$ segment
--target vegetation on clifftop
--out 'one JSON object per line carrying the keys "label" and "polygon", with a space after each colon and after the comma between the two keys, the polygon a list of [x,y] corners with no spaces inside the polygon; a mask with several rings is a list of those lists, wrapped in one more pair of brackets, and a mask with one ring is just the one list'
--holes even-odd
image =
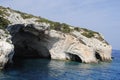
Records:
{"label": "vegetation on clifftop", "polygon": [[81,31],[81,28],[80,27],[76,27],[73,29],[79,32]]}
{"label": "vegetation on clifftop", "polygon": [[50,24],[50,29],[52,29],[66,33],[71,33],[69,32],[73,31],[70,27],[70,25],[64,23],[54,22],[44,18],[39,17],[39,19],[35,21],[41,23],[42,23],[42,22]]}
{"label": "vegetation on clifftop", "polygon": [[94,31],[83,28],[77,27],[76,27],[73,29],[79,32],[81,32],[82,35],[88,38],[96,37],[95,36],[96,33],[98,36],[99,33]]}
{"label": "vegetation on clifftop", "polygon": [[6,12],[8,8],[3,8],[5,7],[0,6],[0,17],[9,16],[8,12],[7,14]]}
{"label": "vegetation on clifftop", "polygon": [[83,28],[81,28],[84,32],[83,31],[82,35],[88,37],[86,38],[91,38],[95,36],[95,34],[99,34],[99,33],[94,31]]}
{"label": "vegetation on clifftop", "polygon": [[0,29],[5,29],[8,24],[10,24],[10,21],[6,19],[5,20],[5,16],[9,16],[10,15],[6,12],[9,10],[11,12],[15,12],[19,14],[20,14],[23,19],[27,19],[34,18],[35,20],[35,22],[40,23],[46,23],[50,25],[50,29],[57,30],[55,31],[60,31],[64,33],[71,33],[73,31],[77,31],[81,33],[81,35],[82,35],[88,38],[92,38],[93,37],[101,41],[103,41],[104,40],[101,35],[97,32],[83,28],[77,27],[72,27],[69,25],[65,23],[61,23],[52,21],[44,18],[35,16],[31,14],[29,14],[22,12],[10,9],[9,7],[7,8],[3,8],[5,7],[0,6]]}
{"label": "vegetation on clifftop", "polygon": [[[63,32],[64,33],[69,33],[75,30],[79,32],[81,31],[85,31],[81,34],[89,38],[94,37],[94,34],[98,34],[98,33],[91,30],[85,29],[86,28],[81,28],[77,27],[71,28],[70,25],[66,24],[67,23],[62,23],[51,21],[47,19],[40,17],[35,16],[31,14],[29,14],[22,12],[14,10],[13,10],[9,8],[0,7],[0,15],[4,16],[2,15],[5,14],[7,15],[6,10],[8,9],[15,12],[20,14],[23,19],[37,18],[36,19],[35,23],[36,22],[41,23],[46,23],[50,24],[50,29],[52,29]],[[6,19],[4,23],[9,23]]]}
{"label": "vegetation on clifftop", "polygon": [[31,14],[24,13],[19,11],[13,10],[16,12],[20,14],[23,19],[27,19],[35,17],[36,16],[34,16]]}
{"label": "vegetation on clifftop", "polygon": [[5,29],[10,23],[10,21],[2,17],[0,17],[0,29]]}

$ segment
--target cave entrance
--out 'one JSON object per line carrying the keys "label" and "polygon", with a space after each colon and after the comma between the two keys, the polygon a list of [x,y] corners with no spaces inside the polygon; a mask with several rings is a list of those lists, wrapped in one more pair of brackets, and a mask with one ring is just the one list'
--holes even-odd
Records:
{"label": "cave entrance", "polygon": [[95,52],[95,56],[97,60],[102,61],[102,59],[99,53],[97,52]]}
{"label": "cave entrance", "polygon": [[17,62],[24,59],[32,59],[45,58],[50,59],[51,57],[51,56],[48,49],[44,46],[44,41],[43,41],[39,39],[34,35],[28,32],[24,32],[22,31],[17,33],[13,36],[12,41],[14,45],[14,49],[15,53],[13,56],[13,61],[16,62]]}
{"label": "cave entrance", "polygon": [[72,61],[76,61],[82,63],[82,59],[77,55],[76,54],[66,53],[70,60]]}

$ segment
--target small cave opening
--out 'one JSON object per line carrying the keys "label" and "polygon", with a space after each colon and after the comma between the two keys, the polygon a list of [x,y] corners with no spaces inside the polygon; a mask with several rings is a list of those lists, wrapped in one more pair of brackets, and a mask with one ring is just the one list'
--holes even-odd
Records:
{"label": "small cave opening", "polygon": [[95,52],[95,56],[97,60],[102,61],[102,59],[99,53],[97,52]]}
{"label": "small cave opening", "polygon": [[70,60],[73,61],[79,62],[82,63],[82,59],[77,55],[76,54],[66,53]]}
{"label": "small cave opening", "polygon": [[12,41],[14,45],[14,50],[15,52],[12,59],[15,64],[17,63],[18,65],[19,61],[21,61],[27,59],[37,59],[42,58],[51,59],[51,56],[48,49],[43,45],[44,43],[39,40],[41,39],[38,39],[38,37],[28,32],[24,32],[22,31],[17,33],[12,37]]}

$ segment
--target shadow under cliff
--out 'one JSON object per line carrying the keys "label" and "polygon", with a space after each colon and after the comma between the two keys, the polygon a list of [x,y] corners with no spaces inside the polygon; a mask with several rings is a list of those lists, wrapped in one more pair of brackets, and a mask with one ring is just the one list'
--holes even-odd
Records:
{"label": "shadow under cliff", "polygon": [[[9,31],[12,37],[12,43],[14,46],[14,50],[15,52],[12,59],[14,64],[20,66],[18,65],[22,64],[22,60],[23,61],[26,59],[39,59],[43,58],[47,59],[51,59],[51,55],[49,51],[56,42],[59,41],[59,37],[51,37],[49,36],[49,32],[47,31],[50,31],[46,28],[45,30],[43,26],[36,26],[32,24],[25,25],[23,24],[14,24],[16,25],[12,25],[8,27],[8,31]],[[70,53],[65,54],[69,57],[69,60],[75,61],[82,62],[81,58],[80,57],[76,55],[71,53]],[[48,32],[47,34],[45,33]]]}
{"label": "shadow under cliff", "polygon": [[[25,27],[25,26],[21,24],[17,24],[15,25],[10,26],[11,28],[10,34],[12,35],[12,42],[14,45],[14,50],[15,52],[12,59],[14,60],[12,61],[16,64],[20,63],[20,61],[22,61],[24,59],[33,59],[44,58],[51,59],[51,56],[49,51],[46,46],[47,41],[44,39],[48,37],[44,32],[45,31],[40,30],[42,31],[39,31],[31,27],[30,31],[26,31],[29,30],[25,28],[27,27],[29,28],[29,25],[28,25]],[[37,34],[39,35],[34,35]]]}

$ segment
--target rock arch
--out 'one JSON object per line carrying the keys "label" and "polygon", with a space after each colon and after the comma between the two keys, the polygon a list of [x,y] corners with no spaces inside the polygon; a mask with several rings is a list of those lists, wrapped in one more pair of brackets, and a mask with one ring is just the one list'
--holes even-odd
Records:
{"label": "rock arch", "polygon": [[[33,33],[31,33],[25,29],[25,31],[23,25],[17,24],[19,25],[13,25],[12,28],[16,30],[15,26],[16,27],[19,27],[18,31],[17,31],[14,33],[12,34],[11,32],[12,38],[12,42],[14,46],[14,50],[15,52],[13,57],[13,61],[16,61],[16,59],[20,59],[21,61],[21,59],[32,58],[46,58],[50,59],[51,57],[49,50],[47,48],[44,43],[45,43],[44,37],[45,38],[44,36],[43,38],[44,34],[46,36],[43,32],[43,35],[41,32],[42,37],[40,35],[39,36],[39,37],[36,35],[34,35],[39,33],[36,32],[35,34],[33,30]],[[39,39],[40,37],[42,38],[40,39]]]}
{"label": "rock arch", "polygon": [[82,63],[82,59],[77,55],[76,54],[66,53],[67,57],[66,59],[73,60],[71,61],[76,61]]}

